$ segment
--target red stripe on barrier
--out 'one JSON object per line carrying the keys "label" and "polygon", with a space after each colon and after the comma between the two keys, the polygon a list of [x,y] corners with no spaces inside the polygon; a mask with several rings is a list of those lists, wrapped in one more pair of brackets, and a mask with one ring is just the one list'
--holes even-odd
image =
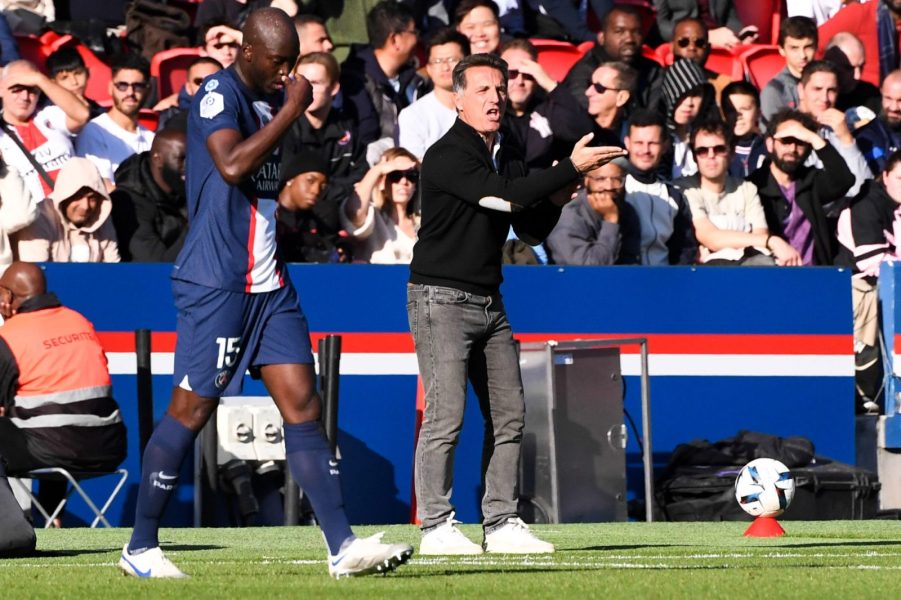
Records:
{"label": "red stripe on barrier", "polygon": [[[852,335],[783,334],[654,334],[643,336],[639,334],[606,334],[602,333],[558,334],[545,333],[541,334],[520,334],[515,337],[521,342],[566,341],[621,338],[648,337],[649,352],[659,354],[733,354],[766,355],[848,355],[853,354],[853,340]],[[318,332],[311,335],[311,340],[315,349],[319,340],[330,334],[342,335],[342,351],[346,353],[414,353],[413,339],[409,333],[366,333]],[[99,338],[106,352],[134,352],[135,346],[134,334],[130,332],[98,332]],[[174,332],[157,332],[152,334],[152,352],[174,352],[176,339]],[[639,352],[638,345],[627,345],[622,347],[623,354],[635,354]],[[900,335],[896,340],[896,348],[901,340]]]}

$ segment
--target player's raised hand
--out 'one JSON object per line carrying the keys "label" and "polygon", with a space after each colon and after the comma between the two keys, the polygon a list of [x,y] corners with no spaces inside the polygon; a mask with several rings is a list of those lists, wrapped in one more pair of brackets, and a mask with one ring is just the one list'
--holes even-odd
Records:
{"label": "player's raised hand", "polygon": [[297,74],[283,77],[285,98],[283,110],[287,110],[296,111],[296,116],[300,116],[312,102],[312,87],[309,81],[303,75]]}
{"label": "player's raised hand", "polygon": [[601,166],[620,156],[624,156],[628,153],[623,148],[612,146],[589,147],[588,144],[594,137],[593,133],[589,133],[576,142],[570,157],[577,170],[581,173],[585,173]]}

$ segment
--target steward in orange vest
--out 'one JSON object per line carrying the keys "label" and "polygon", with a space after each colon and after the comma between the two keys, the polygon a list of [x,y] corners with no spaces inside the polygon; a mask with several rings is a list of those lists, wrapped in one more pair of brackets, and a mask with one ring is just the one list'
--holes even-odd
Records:
{"label": "steward in orange vest", "polygon": [[78,471],[103,471],[116,469],[126,455],[126,432],[117,403],[113,398],[106,357],[91,323],[79,313],[63,306],[55,295],[46,291],[46,282],[42,269],[30,263],[15,262],[9,267],[0,279],[0,314],[6,319],[0,330],[0,457],[5,459],[10,474],[22,473],[34,468],[56,466]]}

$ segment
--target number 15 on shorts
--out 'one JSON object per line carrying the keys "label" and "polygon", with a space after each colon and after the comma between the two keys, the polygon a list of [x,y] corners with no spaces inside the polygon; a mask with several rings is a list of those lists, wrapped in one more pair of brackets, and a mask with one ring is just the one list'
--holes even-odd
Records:
{"label": "number 15 on shorts", "polygon": [[215,339],[218,347],[217,369],[229,368],[235,366],[240,350],[240,337],[219,337]]}

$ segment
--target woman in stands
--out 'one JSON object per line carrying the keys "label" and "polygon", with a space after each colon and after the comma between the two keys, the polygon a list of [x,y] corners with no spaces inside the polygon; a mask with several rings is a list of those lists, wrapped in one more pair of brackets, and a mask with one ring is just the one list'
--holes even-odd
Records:
{"label": "woman in stands", "polygon": [[472,54],[489,53],[497,54],[501,42],[501,31],[498,5],[492,0],[461,0],[455,11],[455,28],[469,39]]}
{"label": "woman in stands", "polygon": [[355,193],[345,202],[341,215],[343,229],[348,231],[355,240],[354,261],[382,264],[408,264],[411,260],[419,222],[418,209],[415,199],[419,177],[420,163],[413,154],[402,148],[391,148],[386,150],[380,159],[355,186]]}

